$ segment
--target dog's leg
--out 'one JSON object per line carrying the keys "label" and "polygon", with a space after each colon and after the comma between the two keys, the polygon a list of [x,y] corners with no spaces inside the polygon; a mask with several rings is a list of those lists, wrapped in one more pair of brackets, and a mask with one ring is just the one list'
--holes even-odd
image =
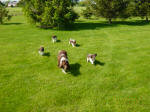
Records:
{"label": "dog's leg", "polygon": [[52,39],[53,44],[54,43],[54,39]]}
{"label": "dog's leg", "polygon": [[94,64],[94,60],[93,62],[92,58],[88,59],[90,60],[91,64]]}
{"label": "dog's leg", "polygon": [[89,62],[89,58],[87,56],[87,62]]}
{"label": "dog's leg", "polygon": [[44,52],[41,52],[42,57],[44,54]]}
{"label": "dog's leg", "polygon": [[63,68],[62,71],[64,74],[67,74],[65,70]]}
{"label": "dog's leg", "polygon": [[41,52],[39,51],[40,56],[41,54]]}
{"label": "dog's leg", "polygon": [[75,47],[73,43],[72,42],[72,46]]}
{"label": "dog's leg", "polygon": [[44,54],[44,52],[39,51],[39,54],[43,56]]}

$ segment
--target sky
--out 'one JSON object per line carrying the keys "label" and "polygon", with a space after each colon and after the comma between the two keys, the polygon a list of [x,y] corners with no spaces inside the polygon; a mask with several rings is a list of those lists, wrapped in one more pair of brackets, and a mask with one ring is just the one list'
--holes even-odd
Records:
{"label": "sky", "polygon": [[20,1],[18,0],[0,0],[1,1]]}
{"label": "sky", "polygon": [[[18,0],[0,0],[1,1],[20,1]],[[81,1],[83,0],[78,0]]]}

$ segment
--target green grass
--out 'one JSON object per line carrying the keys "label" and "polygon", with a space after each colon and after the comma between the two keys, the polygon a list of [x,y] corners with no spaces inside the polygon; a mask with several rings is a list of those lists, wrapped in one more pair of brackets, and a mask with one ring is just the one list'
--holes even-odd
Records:
{"label": "green grass", "polygon": [[[46,30],[37,28],[28,24],[23,16],[14,16],[11,21],[3,25],[0,25],[0,112],[149,112],[150,108],[150,30],[150,24],[147,24],[141,21],[129,20],[125,22],[118,21],[109,26],[105,21],[95,20],[85,20],[81,22],[77,22],[74,29],[68,31]],[[57,66],[57,55],[59,50],[65,49],[68,53],[69,59],[71,66],[71,73],[67,74],[63,74],[61,70]],[[86,55],[89,53],[98,53],[96,66],[86,62]],[[51,54],[48,56],[43,57],[38,54],[38,49],[42,44],[45,48],[46,52]],[[75,38],[80,46],[76,48],[72,48],[68,43],[69,38]],[[53,44],[51,40],[51,35],[57,35],[61,42]]]}
{"label": "green grass", "polygon": [[19,7],[8,7],[7,9],[9,12],[9,14],[14,16],[23,15],[22,9]]}

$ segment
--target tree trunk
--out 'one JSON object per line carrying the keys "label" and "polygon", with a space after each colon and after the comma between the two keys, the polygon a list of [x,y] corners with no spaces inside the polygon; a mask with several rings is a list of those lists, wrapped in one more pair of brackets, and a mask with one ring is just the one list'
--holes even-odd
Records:
{"label": "tree trunk", "polygon": [[112,20],[113,19],[109,18],[109,24],[112,24]]}
{"label": "tree trunk", "polygon": [[146,21],[149,22],[148,16],[146,16]]}
{"label": "tree trunk", "polygon": [[0,24],[4,23],[3,22],[1,18],[0,20]]}

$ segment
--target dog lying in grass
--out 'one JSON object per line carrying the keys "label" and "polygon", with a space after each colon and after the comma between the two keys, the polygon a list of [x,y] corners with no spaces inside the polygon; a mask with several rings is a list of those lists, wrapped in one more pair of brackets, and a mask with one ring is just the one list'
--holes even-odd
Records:
{"label": "dog lying in grass", "polygon": [[67,55],[67,52],[63,50],[60,50],[58,54],[58,58],[57,56],[58,62],[58,67],[62,69],[62,72],[66,74],[66,72],[70,67]]}
{"label": "dog lying in grass", "polygon": [[90,60],[91,64],[94,64],[96,56],[98,55],[96,54],[88,54],[87,58],[87,62],[89,62]]}
{"label": "dog lying in grass", "polygon": [[71,44],[74,48],[76,45],[76,40],[71,39],[69,40],[69,44]]}
{"label": "dog lying in grass", "polygon": [[44,54],[44,47],[40,47],[39,52],[39,54],[43,56]]}
{"label": "dog lying in grass", "polygon": [[57,36],[53,35],[55,36],[52,36],[52,41],[53,43],[57,42]]}

